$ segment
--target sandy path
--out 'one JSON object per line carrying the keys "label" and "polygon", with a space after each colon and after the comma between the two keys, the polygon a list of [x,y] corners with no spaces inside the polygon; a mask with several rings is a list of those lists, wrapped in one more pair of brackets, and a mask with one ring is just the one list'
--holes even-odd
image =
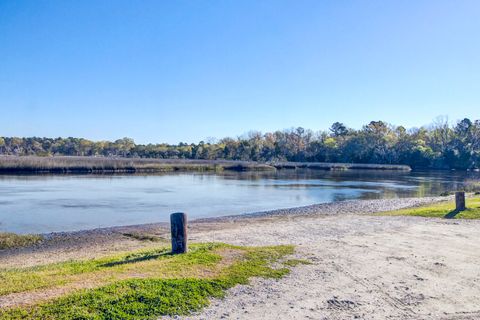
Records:
{"label": "sandy path", "polygon": [[292,243],[298,246],[298,257],[310,259],[314,264],[297,266],[290,275],[278,281],[261,279],[255,279],[250,286],[239,286],[230,290],[226,299],[214,301],[211,306],[199,314],[185,319],[413,319],[480,319],[480,305],[477,300],[480,295],[480,221],[451,221],[410,217],[381,217],[350,215],[301,217],[279,220],[265,220],[260,223],[244,223],[235,229],[200,232],[194,235],[196,239],[206,241],[212,240],[244,245],[263,245],[283,243]]}

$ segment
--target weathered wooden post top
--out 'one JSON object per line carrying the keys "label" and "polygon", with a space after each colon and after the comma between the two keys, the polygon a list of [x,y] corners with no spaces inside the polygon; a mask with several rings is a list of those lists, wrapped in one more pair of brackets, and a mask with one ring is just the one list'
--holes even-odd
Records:
{"label": "weathered wooden post top", "polygon": [[170,215],[171,229],[172,253],[175,254],[186,253],[188,249],[187,244],[187,214],[182,212],[177,212],[179,213],[174,213]]}
{"label": "weathered wooden post top", "polygon": [[465,198],[465,192],[457,192],[456,191],[455,196],[456,211],[463,211],[466,209]]}

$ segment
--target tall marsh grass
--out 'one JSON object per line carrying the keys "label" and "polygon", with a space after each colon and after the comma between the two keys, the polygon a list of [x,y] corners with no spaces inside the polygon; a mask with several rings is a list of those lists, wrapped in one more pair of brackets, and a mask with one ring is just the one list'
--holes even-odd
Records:
{"label": "tall marsh grass", "polygon": [[295,162],[280,162],[264,163],[249,161],[215,160],[164,159],[128,158],[91,157],[69,156],[42,157],[34,156],[0,156],[0,173],[145,173],[179,171],[221,171],[225,170],[242,171],[260,171],[280,169],[303,169],[326,170],[347,170],[351,169],[372,170],[394,170],[407,171],[411,170],[409,166],[403,165],[369,164],[329,163]]}
{"label": "tall marsh grass", "polygon": [[100,157],[81,157],[63,156],[47,157],[25,156],[0,156],[0,173],[132,173],[182,171],[212,171],[233,170],[237,171],[258,170],[275,170],[272,166],[265,164],[253,162],[239,161],[215,160],[193,160],[171,159],[112,158]]}
{"label": "tall marsh grass", "polygon": [[411,171],[410,166],[406,165],[373,164],[339,163],[331,163],[309,162],[278,162],[278,163],[271,164],[278,169],[295,169],[300,168],[322,170],[387,170]]}

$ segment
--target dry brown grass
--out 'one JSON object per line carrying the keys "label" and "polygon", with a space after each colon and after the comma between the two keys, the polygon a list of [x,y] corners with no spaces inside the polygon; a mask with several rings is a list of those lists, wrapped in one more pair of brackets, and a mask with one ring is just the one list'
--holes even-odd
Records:
{"label": "dry brown grass", "polygon": [[403,165],[369,164],[329,163],[297,162],[286,162],[264,163],[248,161],[212,160],[166,159],[124,158],[90,157],[59,156],[49,157],[25,156],[0,156],[0,173],[146,173],[180,171],[221,171],[225,170],[240,171],[260,171],[280,169],[292,169],[303,168],[319,170],[347,170],[351,169],[370,170],[395,170],[408,171],[412,169],[408,166]]}
{"label": "dry brown grass", "polygon": [[322,170],[385,170],[411,171],[410,166],[406,165],[373,164],[349,163],[331,163],[309,162],[280,162],[273,165],[278,169],[295,169],[300,168]]}
{"label": "dry brown grass", "polygon": [[138,173],[184,171],[220,171],[224,170],[245,171],[252,170],[256,171],[269,170],[275,170],[272,166],[256,162],[217,160],[195,160],[173,159],[158,159],[124,158],[88,157],[78,157],[62,156],[48,157],[26,156],[0,156],[0,173]]}

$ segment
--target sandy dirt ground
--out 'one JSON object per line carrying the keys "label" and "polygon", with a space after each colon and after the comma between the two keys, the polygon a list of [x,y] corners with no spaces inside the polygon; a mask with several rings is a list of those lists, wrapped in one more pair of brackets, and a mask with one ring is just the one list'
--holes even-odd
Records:
{"label": "sandy dirt ground", "polygon": [[480,319],[480,221],[462,221],[420,218],[416,217],[382,217],[355,214],[349,215],[284,217],[283,219],[267,219],[237,223],[236,227],[226,230],[217,229],[195,233],[194,238],[199,241],[219,241],[241,245],[295,244],[297,248],[297,257],[310,260],[313,264],[296,266],[290,275],[280,280],[255,279],[250,286],[239,286],[230,290],[225,299],[213,301],[211,306],[201,313],[185,319]]}
{"label": "sandy dirt ground", "polygon": [[[255,215],[248,218],[229,218],[191,223],[190,230],[190,241],[219,241],[233,244],[254,246],[261,245],[296,244],[296,258],[307,259],[313,264],[295,266],[289,275],[279,280],[263,279],[253,279],[251,285],[235,287],[229,291],[224,299],[212,301],[211,305],[198,314],[180,319],[480,319],[480,221],[429,219],[414,217],[387,217],[364,214],[379,210],[378,206],[352,202],[323,210],[321,206],[308,212],[292,209],[288,213]],[[147,231],[168,238],[166,225],[150,225],[119,228],[114,228],[60,235],[52,235],[50,240],[40,246],[0,253],[1,266],[31,265],[82,257],[100,256],[108,253],[153,245],[123,236],[126,231]],[[419,203],[404,201],[399,203],[380,200],[385,210]]]}

